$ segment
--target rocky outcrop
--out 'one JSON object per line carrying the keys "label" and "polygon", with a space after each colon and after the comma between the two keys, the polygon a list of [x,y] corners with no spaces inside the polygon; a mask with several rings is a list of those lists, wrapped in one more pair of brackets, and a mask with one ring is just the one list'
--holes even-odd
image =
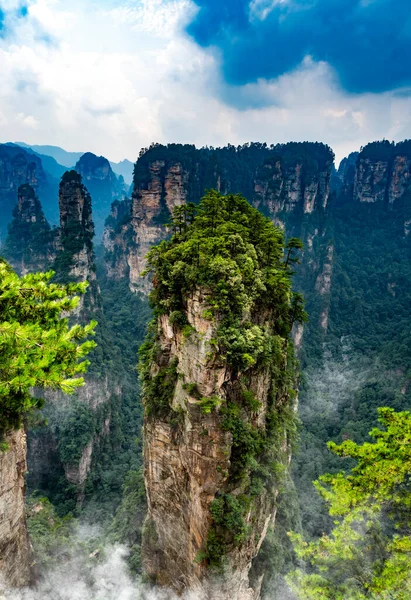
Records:
{"label": "rocky outcrop", "polygon": [[106,221],[103,237],[103,243],[105,250],[105,266],[108,279],[114,280],[129,279],[130,265],[130,254],[129,249],[132,244],[133,232],[130,224],[131,218],[131,200],[127,199],[120,202],[116,200],[112,205],[110,214]]}
{"label": "rocky outcrop", "polygon": [[333,163],[332,154],[322,168],[318,167],[310,173],[304,160],[296,156],[293,165],[288,166],[281,159],[274,161],[268,161],[257,173],[254,185],[255,196],[254,205],[259,208],[264,210],[270,217],[275,218],[284,211],[291,212],[298,210],[306,214],[326,207],[330,191],[331,168]]}
{"label": "rocky outcrop", "polygon": [[0,592],[2,584],[6,586],[21,587],[28,584],[31,578],[31,565],[32,561],[31,550],[27,532],[24,510],[24,499],[26,463],[26,436],[23,430],[18,430],[7,434],[4,439],[8,446],[7,450],[0,450]]}
{"label": "rocky outcrop", "polygon": [[7,232],[7,224],[11,221],[13,208],[16,206],[18,188],[24,184],[28,184],[37,192],[45,185],[46,177],[40,158],[25,151],[17,146],[1,144],[0,147],[0,236],[4,238]]}
{"label": "rocky outcrop", "polygon": [[52,263],[56,255],[56,248],[58,236],[58,232],[51,229],[45,217],[40,203],[33,188],[28,183],[18,187],[17,204],[13,211],[13,220],[10,224],[7,238],[2,252],[19,274],[23,275],[30,272],[47,270]]}
{"label": "rocky outcrop", "polygon": [[82,182],[81,176],[75,171],[70,171],[63,175],[59,191],[60,226],[59,245],[59,253],[56,259],[56,271],[60,278],[65,277],[77,281],[95,281],[95,271],[93,249],[94,226],[92,216],[91,197]]}
{"label": "rocky outcrop", "polygon": [[357,159],[358,159],[359,152],[351,152],[349,156],[343,159],[340,164],[338,170],[333,173],[332,182],[332,190],[345,195],[350,194],[352,197],[355,176]]}
{"label": "rocky outcrop", "polygon": [[126,190],[124,182],[119,180],[113,171],[109,162],[104,156],[99,157],[89,152],[81,157],[76,164],[75,169],[81,176],[83,182],[91,196],[93,203],[93,217],[96,228],[96,234],[99,239],[103,233],[104,225],[104,221],[108,214],[112,203],[116,199],[120,200],[124,197]]}
{"label": "rocky outcrop", "polygon": [[406,192],[411,190],[411,156],[399,155],[395,157],[392,165],[390,182],[388,192],[388,202],[391,204],[403,197]]}
{"label": "rocky outcrop", "polygon": [[[150,366],[153,378],[165,369],[175,369],[174,388],[170,391],[169,402],[172,416],[168,418],[146,417],[144,428],[144,459],[148,506],[148,513],[143,534],[143,561],[146,572],[159,585],[174,588],[179,594],[186,590],[194,591],[199,599],[250,600],[258,598],[262,577],[252,583],[249,579],[249,571],[270,525],[275,519],[275,500],[278,490],[275,483],[262,488],[257,499],[250,500],[244,518],[244,526],[249,532],[240,543],[233,542],[232,532],[214,530],[212,502],[237,502],[239,498],[246,498],[249,480],[231,479],[230,473],[236,460],[236,443],[225,419],[224,406],[231,406],[241,395],[241,387],[247,379],[248,394],[259,400],[252,413],[243,412],[242,419],[256,430],[265,431],[272,390],[275,386],[268,367],[261,367],[241,376],[224,360],[220,361],[213,352],[217,324],[206,318],[207,295],[199,290],[187,299],[187,320],[192,329],[189,336],[171,324],[168,315],[162,315],[158,322],[158,351],[156,361]],[[225,536],[227,547],[223,571],[217,577],[208,567],[204,552],[215,536],[217,546]],[[278,406],[289,402],[286,389],[276,389]],[[287,437],[283,429],[279,434],[287,457]],[[202,407],[206,398],[211,399],[212,408],[205,411]],[[269,330],[269,314],[260,317]]]}
{"label": "rocky outcrop", "polygon": [[147,293],[150,283],[142,280],[141,275],[145,268],[145,257],[151,246],[166,238],[168,234],[165,224],[169,222],[172,211],[177,206],[189,201],[197,204],[207,189],[213,188],[223,193],[240,193],[275,222],[286,227],[293,214],[312,214],[325,209],[329,198],[333,155],[330,149],[322,144],[296,143],[268,147],[263,144],[252,144],[237,148],[230,146],[216,150],[207,148],[197,149],[193,146],[172,145],[168,146],[155,145],[141,153],[134,172],[134,189],[128,223],[124,221],[115,229],[111,224],[104,237],[106,252],[107,273],[110,278],[117,279],[127,276],[132,290]]}
{"label": "rocky outcrop", "polygon": [[357,158],[354,185],[354,199],[361,202],[392,204],[405,196],[411,189],[411,141],[405,141],[397,144],[384,141],[382,142],[374,142],[364,147]]}
{"label": "rocky outcrop", "polygon": [[155,161],[149,166],[150,178],[146,186],[135,189],[133,193],[131,212],[131,225],[133,233],[134,245],[129,248],[130,286],[132,290],[149,292],[149,284],[148,280],[143,281],[141,277],[146,265],[145,257],[151,247],[167,237],[168,233],[165,225],[170,219],[173,209],[177,206],[185,203],[187,196],[187,188],[188,174],[178,162],[166,166],[165,161]]}
{"label": "rocky outcrop", "polygon": [[130,288],[134,291],[148,293],[150,286],[150,282],[141,278],[146,265],[145,255],[153,245],[166,238],[168,234],[165,224],[169,221],[172,212],[175,207],[184,203],[188,195],[187,185],[188,181],[188,174],[179,162],[168,164],[164,161],[155,161],[148,166],[148,180],[143,184],[134,187],[131,203],[127,200],[120,203],[113,203],[110,217],[107,221],[103,241],[106,251],[106,267],[108,277],[114,279],[129,278]]}
{"label": "rocky outcrop", "polygon": [[360,154],[357,165],[354,184],[354,198],[359,201],[372,203],[379,202],[381,203],[385,201],[387,188],[389,179],[389,162],[380,160],[374,161],[368,158],[362,158]]}
{"label": "rocky outcrop", "polygon": [[28,184],[19,187],[17,197],[17,206],[16,213],[19,219],[23,223],[37,223],[44,226],[47,222],[45,218],[39,201],[35,194],[34,189]]}

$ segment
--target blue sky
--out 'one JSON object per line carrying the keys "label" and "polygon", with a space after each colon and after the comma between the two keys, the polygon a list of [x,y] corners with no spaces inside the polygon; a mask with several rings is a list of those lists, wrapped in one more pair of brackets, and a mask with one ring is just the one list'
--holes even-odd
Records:
{"label": "blue sky", "polygon": [[408,0],[301,0],[146,0],[119,2],[112,0],[0,0],[0,141],[20,140],[32,143],[61,145],[70,150],[90,150],[116,160],[127,157],[134,161],[141,147],[153,141],[218,145],[258,140],[273,143],[294,140],[319,140],[331,144],[338,159],[375,138],[403,139],[411,136],[411,13]]}

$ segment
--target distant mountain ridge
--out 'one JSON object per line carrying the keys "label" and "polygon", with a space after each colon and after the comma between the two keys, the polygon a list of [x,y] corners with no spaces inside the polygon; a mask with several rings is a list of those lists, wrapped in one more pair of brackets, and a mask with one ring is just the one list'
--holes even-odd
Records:
{"label": "distant mountain ridge", "polygon": [[[33,148],[41,149],[47,152],[54,147],[40,146],[31,147],[25,144],[8,143],[0,145],[0,241],[4,241],[8,225],[11,221],[13,210],[17,203],[17,191],[19,186],[25,184],[32,185],[42,204],[47,218],[51,225],[56,225],[58,221],[58,189],[61,178],[67,171],[76,170],[84,179],[84,183],[92,198],[97,238],[100,239],[103,233],[105,219],[109,214],[111,205],[114,200],[123,200],[126,196],[130,186],[126,184],[123,175],[115,173],[107,158],[88,152],[83,154],[77,153],[67,153],[63,150],[57,148],[56,157],[64,160],[63,164],[58,162],[56,158],[47,154],[43,154]],[[66,166],[75,156],[79,156],[78,160],[73,164]],[[126,165],[122,164],[123,173]]]}
{"label": "distant mountain ridge", "polygon": [[[30,145],[23,142],[14,142],[14,144],[26,149],[30,148],[34,152],[39,155],[50,157],[59,164],[62,168],[65,167],[63,172],[68,168],[73,168],[74,166],[86,152],[71,152],[57,146],[47,145]],[[115,174],[124,178],[125,183],[129,185],[132,183],[134,163],[126,159],[125,159],[117,163],[112,161],[109,161],[112,168]]]}

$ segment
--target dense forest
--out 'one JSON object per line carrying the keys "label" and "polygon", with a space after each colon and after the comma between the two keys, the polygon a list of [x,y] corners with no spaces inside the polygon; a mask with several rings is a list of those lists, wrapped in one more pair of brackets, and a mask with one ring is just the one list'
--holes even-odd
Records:
{"label": "dense forest", "polygon": [[[96,200],[81,174],[67,172],[60,181],[60,201],[71,185],[84,201],[80,221],[69,216],[57,228],[49,226],[42,209],[42,188],[21,182],[9,234],[0,252],[22,276],[20,280],[3,262],[0,299],[19,286],[50,289],[53,299],[85,292],[80,281],[87,278],[91,281],[78,310],[70,299],[64,300],[59,309],[75,311],[58,335],[75,330],[76,340],[89,333],[88,322],[98,320],[92,343],[86,342],[88,368],[83,389],[58,391],[60,375],[56,372],[51,387],[45,380],[47,354],[40,368],[35,353],[30,357],[38,371],[26,371],[17,410],[12,398],[17,389],[8,387],[1,404],[3,433],[24,421],[29,430],[27,518],[39,571],[55,569],[63,553],[84,555],[85,566],[93,550],[115,543],[129,547],[128,566],[137,577],[142,575],[141,548],[146,505],[142,465],[143,408],[135,365],[152,313],[146,293],[130,285],[132,271],[146,239],[161,246],[150,252],[149,270],[155,271],[153,305],[170,316],[173,327],[190,336],[183,296],[196,284],[213,290],[210,311],[221,316],[227,309],[231,314],[260,294],[262,312],[266,293],[280,305],[277,335],[292,335],[299,363],[299,424],[289,473],[278,487],[275,526],[269,528],[254,568],[255,579],[263,571],[262,597],[282,600],[282,594],[324,599],[407,598],[409,594],[409,458],[406,443],[409,437],[411,335],[409,313],[411,298],[411,228],[410,141],[395,144],[385,141],[371,143],[335,172],[332,151],[324,144],[294,143],[271,146],[255,143],[237,147],[195,149],[192,145],[154,145],[142,151],[135,165],[132,197],[116,201],[109,216],[109,200],[126,193],[107,170],[107,185],[98,179],[99,219],[106,215],[105,248],[94,241],[92,221]],[[240,252],[245,225],[241,218],[230,220],[231,212],[248,214],[211,193],[208,202],[215,200],[215,219],[220,219],[224,206],[230,235],[237,236],[238,254],[244,257],[231,266],[230,249],[208,243],[186,235],[201,198],[211,187],[224,194],[239,193],[282,229],[286,253],[278,255],[278,240],[254,227],[259,261],[282,261],[294,281],[294,292],[287,310],[278,273],[259,278],[247,262],[254,259],[251,250]],[[227,362],[241,374],[268,352],[268,340],[236,317],[232,322],[223,320],[214,344],[224,351]],[[232,503],[231,490],[213,506],[213,516],[220,548],[231,541],[218,525],[227,522],[234,535],[246,535],[243,505]],[[149,364],[142,372],[146,414],[169,411],[170,381],[175,384],[171,371],[151,380]],[[251,465],[257,474],[249,485],[258,491],[261,453],[259,443],[233,413],[224,417],[239,437],[237,462]],[[34,341],[39,334],[35,313],[32,323],[24,320],[34,301],[24,295],[20,313],[10,316],[2,299],[1,320],[29,328]],[[99,531],[80,543],[72,531],[81,523],[99,524]],[[40,326],[54,332],[61,311],[41,316]],[[216,398],[200,398],[205,418],[215,410]],[[152,341],[143,345],[142,360],[156,360]],[[13,383],[13,349],[5,349],[9,364],[6,375]],[[218,562],[212,545],[200,560]],[[53,391],[31,395],[28,389],[43,386]],[[56,277],[26,274],[53,269]],[[198,219],[213,219],[213,209],[199,213]],[[229,274],[217,267],[219,253]],[[76,367],[64,364],[68,380]],[[245,394],[251,413],[254,396]],[[251,289],[238,284],[246,275]],[[170,235],[185,242],[172,246]],[[97,169],[106,168],[104,161],[96,161]],[[241,449],[250,443],[249,455]]]}

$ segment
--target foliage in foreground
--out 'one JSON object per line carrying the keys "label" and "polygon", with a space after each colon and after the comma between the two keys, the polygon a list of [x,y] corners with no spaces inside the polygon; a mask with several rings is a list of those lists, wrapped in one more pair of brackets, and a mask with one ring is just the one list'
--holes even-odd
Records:
{"label": "foliage in foreground", "polygon": [[32,411],[42,406],[42,400],[33,396],[31,392],[32,388],[59,389],[66,393],[72,393],[79,386],[84,385],[84,379],[78,375],[85,372],[88,362],[85,357],[96,344],[91,340],[79,342],[94,332],[96,321],[85,326],[75,325],[70,328],[68,320],[64,315],[74,310],[80,300],[75,294],[84,294],[88,283],[72,283],[65,285],[49,283],[53,276],[53,272],[26,275],[20,278],[4,260],[0,260],[0,435],[11,429],[20,427],[24,418]]}
{"label": "foliage in foreground", "polygon": [[398,600],[405,600],[411,596],[411,412],[397,412],[389,408],[379,408],[379,420],[386,430],[374,429],[369,433],[377,441],[358,445],[349,439],[340,445],[329,443],[330,449],[342,458],[351,458],[358,461],[350,474],[324,475],[314,484],[329,505],[330,515],[337,518],[331,535],[324,535],[318,540],[307,544],[300,535],[293,535],[298,556],[308,562],[307,573],[298,569],[289,576],[289,581],[302,600],[362,600],[368,598]]}

